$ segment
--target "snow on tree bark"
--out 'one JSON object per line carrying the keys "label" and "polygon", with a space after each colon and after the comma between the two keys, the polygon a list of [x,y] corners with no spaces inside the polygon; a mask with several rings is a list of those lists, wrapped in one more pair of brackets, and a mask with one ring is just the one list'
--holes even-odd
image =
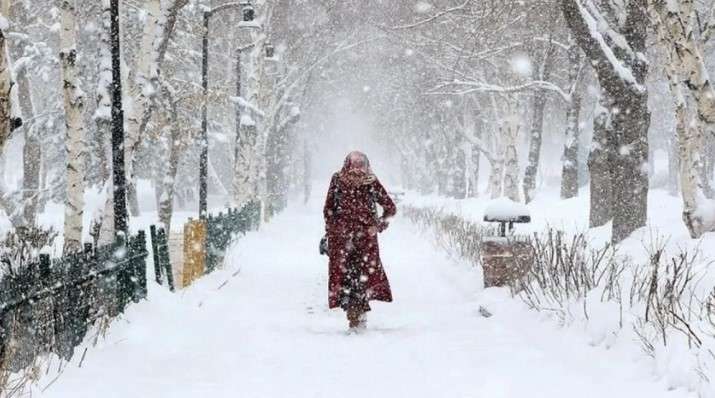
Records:
{"label": "snow on tree bark", "polygon": [[76,25],[75,0],[60,0],[61,19],[60,42],[60,60],[62,71],[66,134],[65,142],[67,157],[67,190],[65,206],[64,237],[64,251],[77,251],[81,249],[82,231],[82,219],[84,207],[84,145],[85,129],[83,117],[84,103],[84,94],[80,88],[77,76]]}

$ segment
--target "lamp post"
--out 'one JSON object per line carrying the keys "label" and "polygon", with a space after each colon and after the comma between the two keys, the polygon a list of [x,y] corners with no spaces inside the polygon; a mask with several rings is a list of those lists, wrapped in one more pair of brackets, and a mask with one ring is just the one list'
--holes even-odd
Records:
{"label": "lamp post", "polygon": [[[242,18],[244,22],[252,22],[255,16],[255,12],[250,1],[242,2],[227,3],[206,11],[203,14],[202,61],[202,88],[203,92],[202,111],[202,128],[200,142],[201,151],[199,165],[199,217],[203,219],[207,217],[208,170],[208,149],[209,145],[208,138],[208,63],[210,18],[217,13],[226,10],[242,10]],[[237,59],[237,67],[238,81],[237,85],[238,95],[240,95],[240,56],[241,52],[239,48]],[[240,124],[240,115],[237,115],[239,119]]]}
{"label": "lamp post", "polygon": [[122,105],[120,42],[119,7],[119,0],[110,0],[111,29],[110,36],[112,59],[112,100],[111,117],[112,143],[113,181],[114,189],[113,193],[114,217],[114,223],[115,231],[128,235],[128,218],[126,200],[126,188],[124,140],[124,115]]}

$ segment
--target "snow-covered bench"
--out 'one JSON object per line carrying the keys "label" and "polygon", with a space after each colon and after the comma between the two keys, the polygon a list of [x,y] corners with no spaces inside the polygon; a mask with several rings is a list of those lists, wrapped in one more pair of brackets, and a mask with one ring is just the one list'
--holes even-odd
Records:
{"label": "snow-covered bench", "polygon": [[484,281],[485,287],[510,285],[518,289],[519,281],[526,275],[533,264],[533,249],[529,241],[521,241],[512,237],[507,238],[507,228],[511,236],[514,223],[530,223],[531,217],[528,208],[523,204],[514,202],[507,198],[500,198],[491,202],[486,209],[483,218],[485,222],[495,222],[500,224],[499,236],[491,239],[485,239],[482,243],[480,253],[482,266],[484,271]]}
{"label": "snow-covered bench", "polygon": [[500,236],[505,238],[508,224],[508,230],[510,233],[513,229],[513,223],[527,223],[531,222],[531,218],[529,210],[525,205],[513,201],[505,197],[504,197],[493,200],[485,210],[483,220],[486,222],[495,222],[500,223]]}

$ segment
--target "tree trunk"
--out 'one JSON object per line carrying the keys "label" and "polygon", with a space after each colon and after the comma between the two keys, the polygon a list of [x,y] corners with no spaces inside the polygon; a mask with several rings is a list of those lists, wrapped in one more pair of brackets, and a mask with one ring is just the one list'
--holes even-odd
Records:
{"label": "tree trunk", "polygon": [[[36,221],[40,191],[40,169],[42,153],[41,144],[39,136],[39,130],[34,122],[29,122],[25,127],[25,144],[23,148],[23,192],[24,220],[29,225],[34,225]],[[25,68],[17,73],[19,100],[24,120],[32,120],[34,116],[34,109],[31,96],[31,87]]]}
{"label": "tree trunk", "polygon": [[[532,120],[528,158],[528,163],[525,172],[523,183],[523,187],[525,202],[528,203],[533,200],[539,166],[543,136],[544,112],[547,98],[545,90],[538,90],[533,94],[532,113]],[[549,41],[545,53],[542,70],[538,68],[534,68],[534,80],[548,81],[550,77],[554,49],[554,45]]]}
{"label": "tree trunk", "polygon": [[478,147],[472,144],[470,147],[468,171],[468,188],[467,197],[475,198],[479,196],[479,177],[480,169],[481,153]]}
{"label": "tree trunk", "polygon": [[[698,238],[706,232],[715,230],[715,225],[704,217],[705,206],[713,206],[713,202],[705,199],[712,194],[705,158],[708,144],[703,139],[703,134],[706,129],[712,133],[715,126],[715,92],[709,79],[709,74],[702,55],[702,44],[695,33],[695,5],[693,0],[682,0],[672,4],[657,0],[649,0],[651,16],[657,23],[659,39],[669,46],[667,72],[672,96],[675,102],[676,114],[680,179],[683,202],[683,220],[692,238]],[[682,93],[681,84],[691,94],[696,106],[695,110],[688,110],[687,101]]]}
{"label": "tree trunk", "polygon": [[12,101],[11,96],[12,84],[11,67],[7,49],[7,43],[4,30],[0,30],[0,150],[3,150],[12,130]]}
{"label": "tree trunk", "polygon": [[530,203],[533,199],[540,158],[542,142],[544,110],[546,103],[546,95],[541,89],[534,94],[532,109],[532,122],[529,147],[528,162],[525,172],[523,184],[524,195],[526,203]]}
{"label": "tree trunk", "polygon": [[680,175],[683,203],[683,220],[692,238],[698,238],[708,231],[710,226],[706,222],[699,210],[704,201],[704,196],[700,177],[698,173],[701,161],[697,148],[702,144],[702,131],[698,128],[699,124],[695,121],[688,122],[686,104],[682,103],[676,109],[676,129],[679,140]]}
{"label": "tree trunk", "polygon": [[181,152],[182,136],[182,132],[178,120],[178,113],[175,102],[171,93],[168,88],[165,88],[165,96],[170,105],[170,110],[167,111],[167,123],[170,127],[171,134],[169,142],[169,150],[167,174],[161,181],[162,187],[162,194],[159,201],[159,206],[158,210],[160,222],[168,233],[171,231],[171,222],[173,214],[173,204],[176,180]]}
{"label": "tree trunk", "polygon": [[[665,70],[674,104],[675,110],[677,146],[677,162],[683,207],[682,218],[692,238],[698,238],[711,227],[707,225],[699,210],[705,198],[701,175],[702,165],[700,153],[700,149],[704,143],[702,135],[701,123],[695,115],[689,118],[687,102],[683,92],[678,74],[680,59],[675,51],[668,51],[668,65],[667,63]],[[668,37],[663,25],[659,25],[659,35],[664,41]]]}
{"label": "tree trunk", "polygon": [[134,159],[141,143],[140,128],[146,117],[147,109],[156,89],[152,83],[152,79],[156,72],[156,67],[154,51],[155,40],[157,39],[158,24],[161,10],[160,0],[147,0],[144,9],[146,13],[146,17],[142,39],[137,59],[136,72],[136,85],[132,91],[134,102],[127,115],[127,122],[125,167],[128,175],[127,186],[127,194],[130,211],[133,216],[138,216],[140,212],[136,187],[136,177],[134,169]]}
{"label": "tree trunk", "polygon": [[620,96],[614,102],[615,108],[622,110],[613,115],[612,121],[618,145],[617,150],[614,154],[616,160],[613,164],[615,173],[612,183],[614,198],[614,217],[612,237],[613,242],[619,242],[628,237],[633,231],[644,226],[647,221],[647,205],[649,182],[647,166],[648,162],[648,132],[650,124],[650,115],[647,105],[647,91],[639,95]]}
{"label": "tree trunk", "polygon": [[465,189],[465,196],[469,198],[478,197],[479,182],[480,150],[479,146],[473,143],[481,141],[481,134],[477,127],[476,116],[479,113],[473,109],[471,101],[465,101],[463,110],[465,133],[469,139],[465,141],[464,154],[465,152]]}
{"label": "tree trunk", "polygon": [[234,206],[241,208],[256,198],[254,173],[253,169],[255,166],[255,153],[257,134],[255,122],[247,115],[243,115],[241,119],[240,135],[237,140],[236,147],[236,156],[234,164],[233,178],[232,185],[233,183]]}
{"label": "tree trunk", "polygon": [[[637,229],[645,225],[647,218],[648,178],[647,166],[648,158],[648,132],[650,117],[647,106],[648,90],[646,85],[647,63],[642,57],[646,52],[646,42],[648,19],[646,13],[646,0],[632,0],[625,5],[624,19],[620,19],[611,26],[591,26],[586,20],[592,21],[600,6],[584,7],[580,0],[560,0],[565,19],[579,45],[590,60],[597,74],[602,90],[611,101],[611,129],[606,129],[615,147],[611,164],[611,184],[614,207],[612,211],[613,218],[612,239],[614,243],[620,242]],[[624,38],[624,43],[614,44],[603,39],[603,31],[611,29]],[[596,167],[597,172],[602,172],[601,167]],[[591,179],[600,179],[601,175]]]}
{"label": "tree trunk", "polygon": [[590,209],[589,224],[591,228],[604,225],[612,220],[613,199],[610,170],[613,148],[612,134],[609,109],[612,105],[603,92],[594,114],[593,128],[594,132],[593,139],[588,161],[590,180]]}
{"label": "tree trunk", "polygon": [[67,156],[67,193],[65,207],[64,236],[64,248],[65,252],[77,251],[81,249],[82,231],[82,220],[84,205],[84,145],[85,129],[83,117],[84,103],[84,94],[78,85],[77,72],[77,57],[75,31],[76,27],[75,6],[74,0],[61,0],[60,60],[62,69],[66,133],[65,141]]}
{"label": "tree trunk", "polygon": [[[32,88],[26,65],[22,64],[13,71],[16,78],[18,98],[22,118],[25,122],[24,127],[24,134],[25,144],[23,148],[23,211],[24,223],[28,225],[34,225],[36,221],[40,191],[40,169],[42,153],[39,135],[41,131],[34,121],[35,111],[32,95]],[[23,58],[26,46],[32,44],[25,36],[24,28],[29,22],[27,11],[22,4],[16,4],[11,11],[15,27],[22,35],[11,44],[12,54],[13,59]],[[9,7],[9,1],[5,4]]]}
{"label": "tree trunk", "polygon": [[[255,109],[265,113],[266,94],[263,80],[265,73],[265,45],[267,38],[264,32],[251,31],[251,40],[254,45],[249,54],[246,81],[246,101],[248,105],[242,114],[240,122],[239,135],[236,144],[237,148],[234,166],[234,177],[232,182],[234,195],[234,205],[240,208],[249,202],[260,198],[259,183],[262,167],[261,158],[265,151],[261,151],[264,131],[263,127],[264,123],[259,124],[258,118],[265,116],[258,115]],[[270,22],[270,15],[263,14],[267,8],[265,2],[256,3],[256,14],[262,16],[264,26]]]}
{"label": "tree trunk", "polygon": [[142,144],[147,126],[155,107],[155,90],[158,90],[159,82],[159,70],[164,58],[180,12],[188,4],[189,0],[173,0],[162,14],[159,0],[147,0],[146,6],[147,18],[141,44],[137,67],[136,85],[133,95],[135,102],[130,113],[127,118],[127,154],[126,158],[128,179],[127,190],[128,201],[132,215],[138,215],[140,211],[138,197],[136,176],[134,170],[139,167],[136,153]]}
{"label": "tree trunk", "polygon": [[504,174],[504,195],[513,201],[518,202],[521,200],[518,186],[519,176],[518,139],[521,126],[520,125],[518,116],[515,111],[517,107],[513,107],[504,133],[505,137],[504,154],[505,167]]}
{"label": "tree trunk", "polygon": [[109,0],[102,0],[102,30],[100,36],[99,65],[97,88],[97,107],[93,116],[97,130],[96,139],[101,140],[97,145],[100,152],[99,156],[101,169],[100,174],[107,192],[103,209],[100,214],[102,219],[93,220],[93,224],[99,224],[99,235],[98,242],[105,244],[111,243],[115,236],[114,225],[113,198],[112,193],[114,189],[112,178],[111,145],[112,94],[112,76],[111,31],[111,9]]}
{"label": "tree trunk", "polygon": [[573,44],[569,50],[569,83],[572,88],[571,96],[571,100],[568,105],[566,116],[565,144],[564,145],[561,186],[561,199],[567,199],[572,198],[578,195],[579,184],[578,177],[578,159],[580,130],[579,126],[580,120],[581,94],[577,88],[581,66],[581,61],[580,48],[575,44]]}
{"label": "tree trunk", "polygon": [[448,171],[448,195],[453,198],[458,199],[464,199],[466,196],[467,183],[466,178],[466,149],[464,137],[458,133],[453,136],[450,135],[448,139]]}
{"label": "tree trunk", "polygon": [[680,192],[679,177],[680,169],[679,150],[677,132],[674,137],[669,137],[668,142],[668,192],[674,196]]}

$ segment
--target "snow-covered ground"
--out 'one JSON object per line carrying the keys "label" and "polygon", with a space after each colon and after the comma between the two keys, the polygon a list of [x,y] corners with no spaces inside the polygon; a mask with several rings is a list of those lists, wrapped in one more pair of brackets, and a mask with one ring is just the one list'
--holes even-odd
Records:
{"label": "snow-covered ground", "polygon": [[[341,312],[327,310],[327,259],[316,254],[323,227],[318,200],[308,207],[294,206],[255,233],[240,240],[227,257],[225,268],[204,278],[188,289],[172,295],[156,285],[151,287],[149,300],[130,307],[126,314],[110,328],[107,338],[89,349],[80,369],[78,357],[66,366],[62,376],[43,392],[39,391],[56,377],[52,372],[43,378],[34,397],[332,397],[597,397],[687,397],[692,395],[657,380],[637,350],[591,347],[583,334],[571,329],[562,329],[499,289],[482,290],[481,271],[449,257],[406,220],[398,217],[381,239],[383,258],[396,297],[393,304],[374,304],[367,331],[359,335],[346,335],[346,320]],[[488,319],[480,315],[479,306],[487,307],[494,315]]]}

